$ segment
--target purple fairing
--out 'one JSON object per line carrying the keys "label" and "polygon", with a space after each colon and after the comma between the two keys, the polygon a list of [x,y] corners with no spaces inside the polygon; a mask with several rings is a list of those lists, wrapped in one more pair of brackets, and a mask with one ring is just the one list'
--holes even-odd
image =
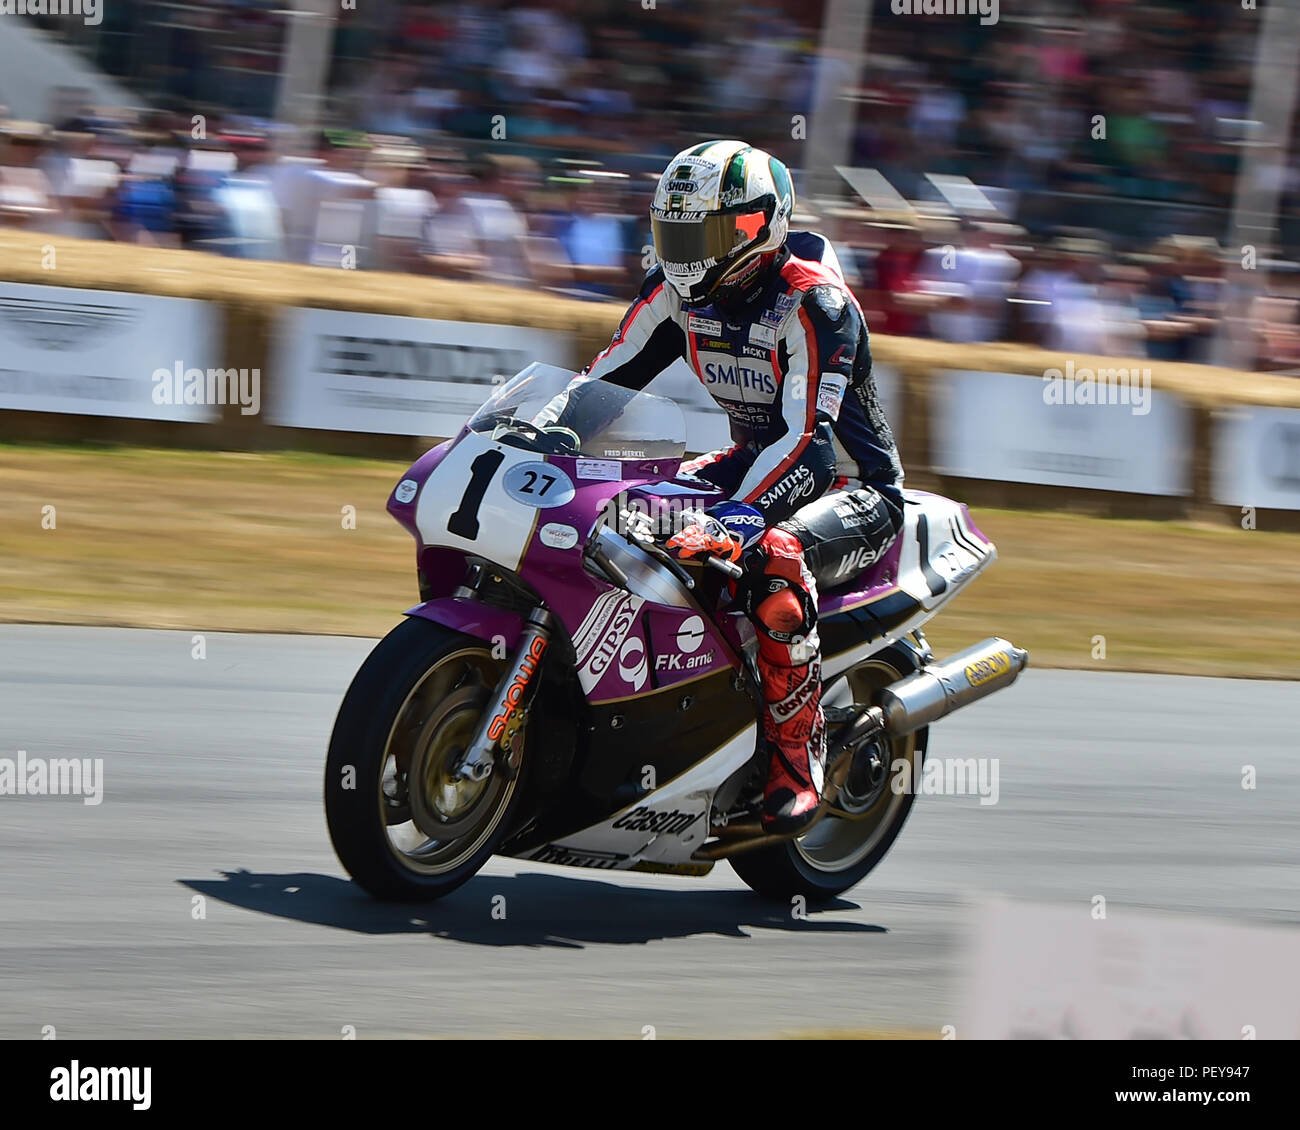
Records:
{"label": "purple fairing", "polygon": [[970,515],[968,508],[965,504],[959,504],[963,517],[965,525],[970,531],[979,541],[988,546],[993,546],[992,542],[974,522]]}
{"label": "purple fairing", "polygon": [[[415,503],[419,490],[452,447],[468,429],[464,426],[460,433],[452,439],[447,440],[426,452],[412,464],[390,494],[386,507],[390,515],[419,541],[418,531],[415,525]],[[407,482],[413,482],[416,487],[405,501],[399,500],[398,493]]]}
{"label": "purple fairing", "polygon": [[590,702],[605,701],[669,687],[739,663],[736,647],[709,617],[690,610],[647,603],[584,572],[581,563],[582,547],[596,519],[610,507],[638,507],[654,514],[656,499],[671,507],[709,502],[696,483],[686,488],[672,483],[680,461],[666,458],[621,461],[619,479],[588,479],[583,476],[600,470],[600,461],[553,455],[547,461],[564,471],[575,484],[575,495],[567,504],[540,512],[518,574],[539,593],[565,625],[574,641],[578,679]]}
{"label": "purple fairing", "polygon": [[897,587],[903,538],[899,536],[879,561],[858,578],[851,588],[837,590],[828,594],[820,594],[818,603],[819,617],[823,618],[834,615],[844,609],[856,606],[882,595]]}
{"label": "purple fairing", "polygon": [[[707,616],[693,611],[648,603],[588,574],[582,567],[582,548],[597,518],[611,506],[640,505],[652,514],[656,498],[671,506],[706,504],[711,500],[692,482],[688,488],[671,484],[681,461],[667,458],[619,461],[619,479],[585,477],[609,472],[611,461],[551,455],[546,460],[567,474],[575,487],[573,499],[560,506],[539,510],[517,573],[546,602],[574,640],[579,681],[591,701],[603,701],[672,686],[738,664],[739,633],[733,624],[724,632]],[[388,500],[388,512],[415,536],[424,601],[406,612],[485,640],[502,640],[508,648],[516,645],[523,625],[520,616],[451,595],[465,579],[465,555],[459,550],[422,544],[414,517],[419,491],[456,441],[447,441],[427,453],[412,466]]]}
{"label": "purple fairing", "polygon": [[494,608],[479,601],[452,597],[437,597],[406,610],[405,615],[424,618],[487,641],[502,639],[511,647],[518,640],[522,625],[521,617],[505,610]]}
{"label": "purple fairing", "polygon": [[[855,607],[884,595],[897,587],[900,571],[900,559],[904,540],[900,535],[877,563],[859,577],[851,588],[835,591],[829,594],[820,594],[818,605],[820,618],[830,617],[845,609]],[[991,547],[993,543],[974,523],[965,504],[959,504],[967,529],[983,544]],[[928,492],[912,491],[914,497],[942,497]]]}
{"label": "purple fairing", "polygon": [[[590,702],[610,701],[669,688],[740,664],[740,650],[754,630],[739,612],[677,607],[645,601],[592,575],[583,568],[583,546],[601,514],[618,521],[610,507],[637,507],[653,515],[658,507],[680,508],[710,505],[721,497],[688,475],[674,483],[680,465],[677,459],[607,460],[551,455],[544,460],[566,474],[573,488],[573,496],[561,505],[538,509],[515,570],[561,621],[573,642],[578,681]],[[465,553],[460,549],[423,545],[415,521],[416,498],[456,440],[439,445],[418,459],[389,498],[388,511],[416,537],[423,602],[407,612],[476,637],[514,648],[522,628],[521,616],[452,594],[465,580]],[[899,538],[878,563],[848,588],[822,595],[819,605],[822,619],[887,594],[897,588],[903,539]],[[966,515],[966,524],[974,536],[989,544]]]}

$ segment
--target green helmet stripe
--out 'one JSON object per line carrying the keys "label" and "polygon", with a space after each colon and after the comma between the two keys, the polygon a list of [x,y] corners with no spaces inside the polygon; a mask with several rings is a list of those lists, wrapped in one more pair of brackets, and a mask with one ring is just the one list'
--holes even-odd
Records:
{"label": "green helmet stripe", "polygon": [[769,162],[772,178],[777,191],[778,203],[789,198],[793,205],[793,187],[785,164],[773,156]]}
{"label": "green helmet stripe", "polygon": [[724,199],[728,190],[734,189],[743,194],[745,183],[745,155],[752,151],[752,147],[746,146],[735,153],[729,160],[723,177],[721,189]]}

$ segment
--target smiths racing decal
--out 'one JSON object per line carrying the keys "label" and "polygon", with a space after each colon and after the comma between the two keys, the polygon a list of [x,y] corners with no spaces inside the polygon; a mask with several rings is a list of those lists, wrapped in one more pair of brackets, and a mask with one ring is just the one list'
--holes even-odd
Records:
{"label": "smiths racing decal", "polygon": [[645,807],[638,807],[629,813],[612,823],[613,828],[678,836],[703,816],[702,812],[683,812],[675,809],[668,811],[660,811]]}
{"label": "smiths racing decal", "polygon": [[964,673],[969,685],[976,688],[997,677],[1010,671],[1011,667],[1010,657],[1004,652],[998,652],[986,658],[965,666]]}
{"label": "smiths racing decal", "polygon": [[806,497],[811,498],[816,490],[816,478],[811,469],[803,464],[799,464],[758,499],[758,505],[763,508],[769,508],[783,501],[790,506]]}

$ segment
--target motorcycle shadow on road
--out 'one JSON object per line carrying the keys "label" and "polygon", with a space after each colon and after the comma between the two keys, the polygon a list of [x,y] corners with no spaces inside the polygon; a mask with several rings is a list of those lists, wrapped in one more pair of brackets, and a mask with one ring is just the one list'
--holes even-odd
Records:
{"label": "motorcycle shadow on road", "polygon": [[751,929],[816,933],[886,933],[884,926],[826,918],[827,912],[857,909],[859,904],[840,898],[804,909],[765,901],[750,892],[620,885],[593,878],[538,872],[509,876],[480,875],[442,900],[427,904],[388,904],[373,900],[347,879],[314,873],[258,873],[239,869],[210,880],[177,880],[197,894],[258,913],[369,935],[413,934],[485,946],[583,948],[590,944],[643,944],[650,941],[708,935],[749,939]]}

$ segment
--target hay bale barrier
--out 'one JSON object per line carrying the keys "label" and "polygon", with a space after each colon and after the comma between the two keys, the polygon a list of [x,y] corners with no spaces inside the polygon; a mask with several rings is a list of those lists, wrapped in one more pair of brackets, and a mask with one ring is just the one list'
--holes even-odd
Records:
{"label": "hay bale barrier", "polygon": [[[874,358],[897,369],[903,383],[903,457],[911,485],[940,490],[976,504],[1062,509],[1114,516],[1240,520],[1239,508],[1216,505],[1209,490],[1215,415],[1238,405],[1300,409],[1300,381],[1287,377],[1171,362],[1063,355],[1015,343],[961,345],[879,335],[871,338]],[[15,230],[0,230],[0,281],[195,299],[214,304],[219,314],[221,365],[261,370],[263,405],[276,395],[274,352],[276,320],[282,308],[303,307],[534,328],[570,335],[576,358],[590,358],[607,344],[624,307],[618,303],[581,301],[509,288],[426,277],[224,258],[206,253],[73,239]],[[1038,376],[1071,363],[1076,367],[1150,369],[1152,387],[1183,398],[1193,416],[1192,495],[1175,498],[942,476],[932,470],[934,408],[944,370],[973,370]],[[215,450],[301,450],[384,458],[405,458],[426,446],[425,438],[276,427],[227,405],[216,424],[193,424],[12,410],[0,411],[0,440],[118,444]],[[1300,528],[1300,512],[1268,511],[1267,528]]]}

